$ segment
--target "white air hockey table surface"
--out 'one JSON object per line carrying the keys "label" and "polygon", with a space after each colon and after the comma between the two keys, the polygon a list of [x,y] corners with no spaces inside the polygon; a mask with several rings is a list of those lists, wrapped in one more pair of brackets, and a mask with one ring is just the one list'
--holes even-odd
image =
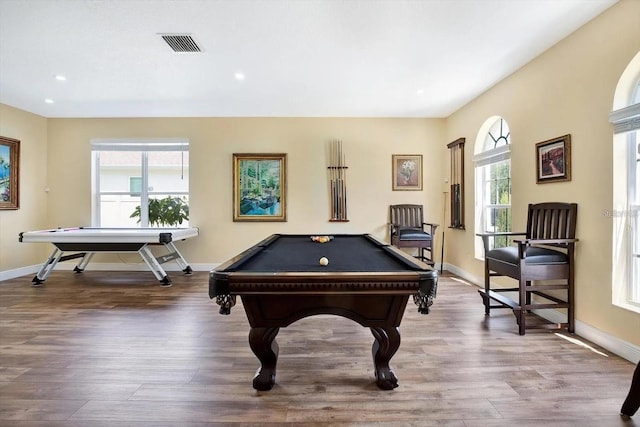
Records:
{"label": "white air hockey table surface", "polygon": [[[183,272],[189,274],[193,271],[175,246],[174,242],[198,236],[199,232],[198,228],[193,227],[185,228],[104,228],[79,227],[75,228],[61,228],[21,232],[18,241],[26,243],[51,243],[55,247],[53,252],[33,279],[34,287],[42,284],[58,262],[78,258],[82,258],[73,270],[82,273],[95,253],[114,252],[138,252],[142,258],[163,286],[170,286],[171,282],[161,264],[174,260],[178,263]],[[166,254],[156,257],[152,253],[150,249],[151,245],[162,245],[167,250]],[[76,252],[65,256],[65,252]]]}

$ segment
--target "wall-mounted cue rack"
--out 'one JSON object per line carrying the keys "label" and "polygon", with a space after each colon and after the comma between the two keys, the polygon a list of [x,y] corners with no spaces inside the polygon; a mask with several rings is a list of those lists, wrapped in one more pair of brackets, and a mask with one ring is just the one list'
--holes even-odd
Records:
{"label": "wall-mounted cue rack", "polygon": [[451,222],[449,228],[461,229],[465,230],[464,219],[464,152],[465,138],[460,138],[446,145],[450,151],[451,160],[450,183],[451,195]]}
{"label": "wall-mounted cue rack", "polygon": [[330,221],[335,222],[347,222],[347,203],[346,180],[346,171],[347,167],[342,147],[342,141],[336,140],[331,140],[328,145],[328,167],[330,190]]}

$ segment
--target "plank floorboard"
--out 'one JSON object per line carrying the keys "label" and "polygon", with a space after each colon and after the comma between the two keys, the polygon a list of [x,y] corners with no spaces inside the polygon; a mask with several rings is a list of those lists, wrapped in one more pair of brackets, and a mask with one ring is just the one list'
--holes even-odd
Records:
{"label": "plank floorboard", "polygon": [[639,425],[635,419],[625,421],[617,414],[630,384],[634,365],[577,336],[555,331],[532,331],[520,337],[511,311],[496,311],[487,318],[476,288],[453,276],[442,276],[435,304],[430,315],[420,315],[410,300],[401,327],[402,343],[391,364],[401,384],[392,392],[376,388],[371,357],[372,333],[349,320],[332,316],[317,316],[300,320],[277,334],[280,351],[276,386],[269,392],[254,391],[250,383],[259,363],[248,346],[249,324],[239,301],[229,317],[218,314],[218,308],[208,297],[208,275],[205,271],[187,275],[172,273],[173,287],[161,288],[149,272],[72,272],[54,271],[41,289],[32,287],[30,276],[0,282],[0,426],[33,427],[172,427],[317,425],[321,426],[344,425],[354,426],[539,427],[631,427]]}

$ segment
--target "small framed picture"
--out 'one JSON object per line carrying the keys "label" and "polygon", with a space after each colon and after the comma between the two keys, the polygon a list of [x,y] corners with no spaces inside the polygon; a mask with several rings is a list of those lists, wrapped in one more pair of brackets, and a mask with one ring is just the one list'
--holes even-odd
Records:
{"label": "small framed picture", "polygon": [[14,210],[19,208],[19,169],[20,141],[13,139],[0,136],[0,210]]}
{"label": "small framed picture", "polygon": [[233,160],[233,221],[286,221],[286,154],[245,154],[233,153]]}
{"label": "small framed picture", "polygon": [[394,191],[409,190],[422,190],[422,155],[415,154],[407,155],[394,154],[392,157],[392,188]]}
{"label": "small framed picture", "polygon": [[560,137],[541,142],[536,144],[536,176],[538,184],[562,181],[571,181],[571,151],[570,147],[571,143],[571,135],[565,135]]}

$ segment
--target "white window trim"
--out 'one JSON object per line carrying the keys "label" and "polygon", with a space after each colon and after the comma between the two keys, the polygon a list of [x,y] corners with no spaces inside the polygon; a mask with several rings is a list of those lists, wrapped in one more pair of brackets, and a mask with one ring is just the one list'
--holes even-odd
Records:
{"label": "white window trim", "polygon": [[501,161],[511,159],[511,153],[510,144],[497,147],[493,149],[482,152],[474,155],[473,160],[475,167],[485,166],[489,164],[496,163]]}
{"label": "white window trim", "polygon": [[[484,150],[485,141],[494,123],[498,120],[505,120],[499,116],[494,116],[486,120],[479,132],[476,141],[475,153],[473,157],[474,166],[475,186],[474,227],[476,231],[484,232],[485,217],[484,198],[485,166],[507,160],[511,161],[511,143],[503,145],[488,150]],[[474,236],[474,257],[480,261],[484,261],[484,249],[481,237]],[[481,197],[477,197],[480,193]]]}
{"label": "white window trim", "polygon": [[[634,237],[632,233],[632,214],[637,216],[638,212],[631,212],[627,190],[623,194],[616,191],[616,182],[626,181],[631,167],[634,167],[628,157],[629,153],[630,135],[624,135],[630,132],[640,131],[640,102],[612,111],[609,115],[609,120],[614,126],[614,205],[611,214],[613,222],[612,237],[613,244],[612,257],[612,303],[617,306],[640,314],[640,306],[631,300],[632,286],[640,286],[639,284],[632,284],[634,279],[629,262],[630,255],[627,251],[632,250],[630,243]],[[640,280],[637,276],[635,280]]]}
{"label": "white window trim", "polygon": [[189,151],[189,139],[185,138],[99,138],[95,139],[91,139],[90,143],[92,147],[92,151]]}
{"label": "white window trim", "polygon": [[[101,223],[100,200],[100,193],[95,190],[99,187],[100,178],[98,173],[100,164],[99,151],[129,151],[146,152],[169,151],[189,151],[189,146],[190,142],[188,138],[95,138],[90,140],[93,161],[91,189],[92,193],[92,226],[97,226]],[[142,173],[142,184],[141,199],[148,199],[148,165],[143,162],[141,173]],[[142,218],[141,227],[147,227],[148,207],[144,202],[141,206],[142,214]]]}
{"label": "white window trim", "polygon": [[610,123],[614,124],[614,133],[618,134],[640,129],[640,102],[620,109],[615,110],[609,113],[609,119]]}

